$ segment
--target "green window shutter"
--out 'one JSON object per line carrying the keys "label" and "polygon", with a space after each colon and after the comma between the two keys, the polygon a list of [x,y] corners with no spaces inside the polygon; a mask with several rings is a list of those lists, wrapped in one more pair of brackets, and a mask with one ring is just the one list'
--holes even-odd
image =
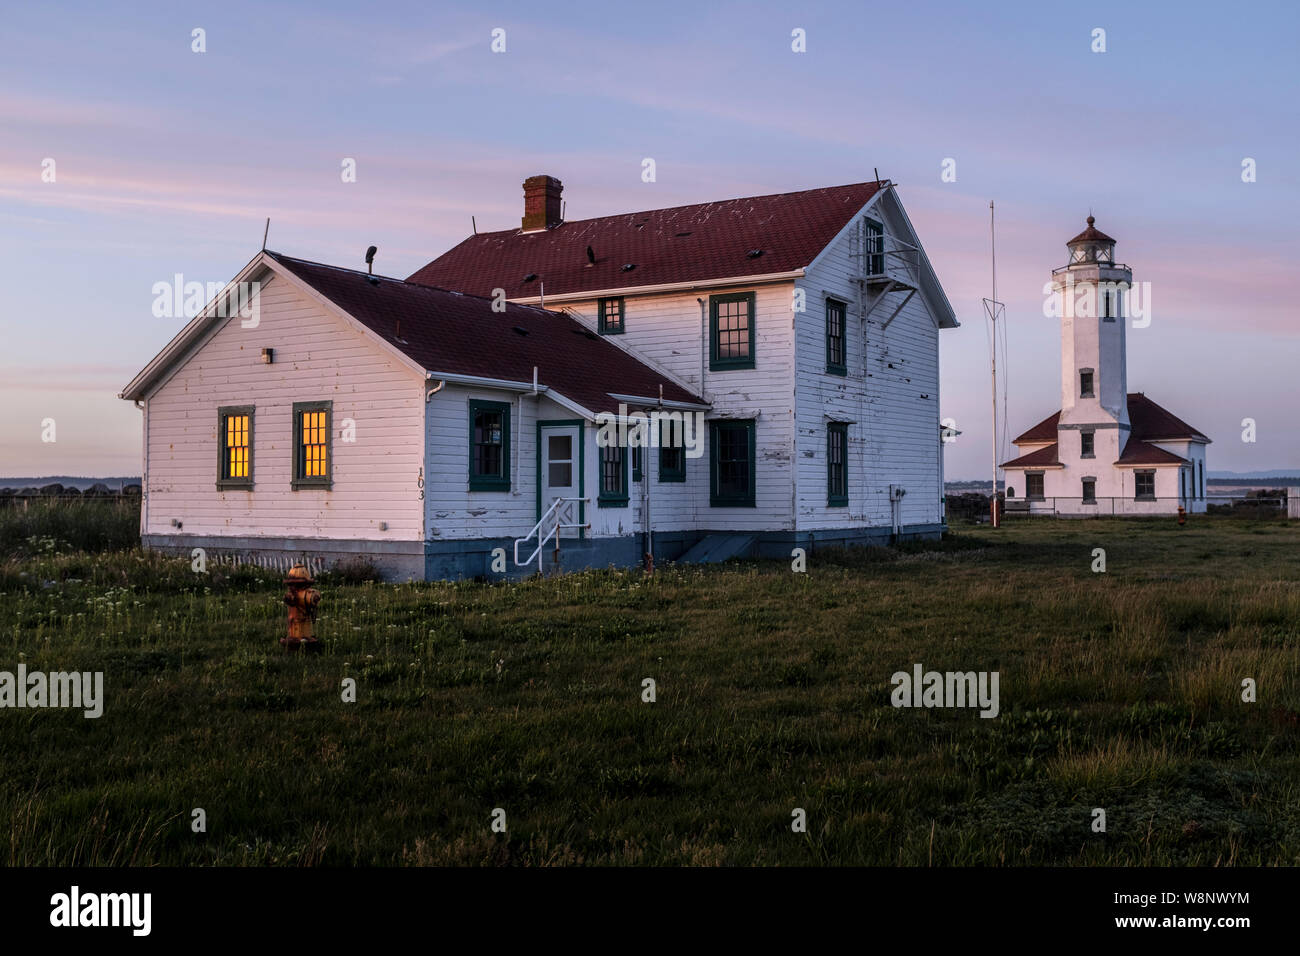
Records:
{"label": "green window shutter", "polygon": [[721,420],[710,423],[710,504],[714,507],[755,507],[756,465],[755,422],[751,420]]}
{"label": "green window shutter", "polygon": [[755,346],[756,294],[752,292],[710,296],[710,370],[753,369],[755,365]]}
{"label": "green window shutter", "polygon": [[469,400],[469,487],[471,491],[510,491],[510,424],[511,404],[478,400]]}

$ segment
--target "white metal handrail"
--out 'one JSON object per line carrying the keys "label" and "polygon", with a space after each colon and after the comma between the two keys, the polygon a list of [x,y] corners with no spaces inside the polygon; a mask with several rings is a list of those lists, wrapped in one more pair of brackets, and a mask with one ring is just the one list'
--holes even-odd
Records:
{"label": "white metal handrail", "polygon": [[[548,541],[555,539],[558,547],[559,533],[561,529],[589,529],[589,524],[573,523],[572,503],[587,501],[581,497],[557,497],[551,505],[525,537],[514,539],[514,559],[517,566],[527,566],[536,558],[539,573],[542,573],[542,553]],[[538,539],[536,548],[528,558],[521,561],[519,554],[519,546],[531,540],[535,535]],[[549,522],[551,522],[549,530],[543,531]]]}

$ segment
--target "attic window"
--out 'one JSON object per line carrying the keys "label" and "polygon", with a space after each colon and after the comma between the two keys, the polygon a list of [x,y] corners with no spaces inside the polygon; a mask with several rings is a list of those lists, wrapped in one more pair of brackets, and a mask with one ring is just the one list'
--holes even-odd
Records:
{"label": "attic window", "polygon": [[598,326],[600,333],[605,335],[616,334],[621,334],[625,331],[624,322],[624,297],[601,298],[598,302]]}

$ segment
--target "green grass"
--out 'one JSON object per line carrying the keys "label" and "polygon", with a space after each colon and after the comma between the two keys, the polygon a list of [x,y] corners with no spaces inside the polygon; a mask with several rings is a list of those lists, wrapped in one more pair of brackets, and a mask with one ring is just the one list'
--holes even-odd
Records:
{"label": "green grass", "polygon": [[139,500],[120,499],[54,500],[32,499],[24,507],[6,502],[0,508],[0,555],[50,553],[72,549],[94,552],[135,547],[139,541]]}
{"label": "green grass", "polygon": [[[592,572],[517,584],[323,585],[322,656],[302,659],[279,652],[285,617],[278,576],[247,568],[191,573],[188,563],[133,551],[87,554],[61,546],[27,548],[0,566],[0,670],[104,670],[107,703],[99,721],[64,711],[0,710],[0,863],[12,865],[119,864],[837,864],[1292,865],[1300,863],[1300,525],[1199,517],[1182,530],[1171,521],[1014,522],[1001,530],[963,528],[938,545],[811,554],[806,575],[779,561],[640,572]],[[889,675],[920,662],[929,670],[1000,670],[1001,713],[891,708]],[[1259,702],[1240,702],[1241,678],[1258,681]],[[808,833],[790,832],[792,809],[807,810]],[[340,701],[343,678],[357,679],[358,703]],[[1091,573],[1093,547],[1107,549],[1107,573]],[[1107,833],[1091,832],[1092,808],[1106,808]],[[506,809],[508,834],[490,832],[495,807]],[[191,832],[190,811],[206,810],[207,833]],[[643,678],[657,681],[657,703],[641,702]]]}

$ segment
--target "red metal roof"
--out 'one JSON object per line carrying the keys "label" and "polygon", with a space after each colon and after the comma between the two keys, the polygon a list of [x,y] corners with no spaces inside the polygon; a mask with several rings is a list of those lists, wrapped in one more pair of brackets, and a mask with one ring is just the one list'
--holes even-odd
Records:
{"label": "red metal roof", "polygon": [[1179,440],[1189,440],[1207,443],[1211,442],[1206,436],[1141,393],[1130,393],[1127,397],[1128,409],[1132,430],[1131,438],[1146,441]]}
{"label": "red metal roof", "polygon": [[1130,438],[1121,456],[1114,464],[1119,465],[1144,465],[1179,464],[1186,463],[1187,459],[1172,453],[1141,440]]}
{"label": "red metal roof", "polygon": [[1060,466],[1057,442],[1053,444],[1040,448],[1007,462],[999,467],[1005,468],[1034,467]]}
{"label": "red metal roof", "polygon": [[[808,266],[879,189],[875,181],[780,194],[712,202],[568,222],[544,231],[526,232],[516,229],[473,235],[411,275],[408,281],[486,295],[500,287],[508,298],[532,298],[544,293],[555,295],[788,272]],[[588,246],[596,261],[589,263]]]}
{"label": "red metal roof", "polygon": [[[1126,396],[1131,427],[1130,441],[1193,441],[1211,443],[1206,436],[1141,393],[1130,393]],[[1061,412],[1057,411],[1013,440],[1013,444],[1056,441],[1058,424]]]}
{"label": "red metal roof", "polygon": [[364,273],[267,252],[277,262],[428,371],[531,383],[536,365],[540,382],[592,412],[617,411],[618,403],[609,393],[657,398],[661,384],[665,400],[705,404],[701,399],[566,315],[534,307],[507,303],[503,312],[493,311],[490,299],[380,276],[377,285]]}
{"label": "red metal roof", "polygon": [[1056,442],[1058,435],[1058,424],[1061,412],[1059,410],[1052,415],[1037,424],[1013,440],[1013,444],[1040,442]]}

